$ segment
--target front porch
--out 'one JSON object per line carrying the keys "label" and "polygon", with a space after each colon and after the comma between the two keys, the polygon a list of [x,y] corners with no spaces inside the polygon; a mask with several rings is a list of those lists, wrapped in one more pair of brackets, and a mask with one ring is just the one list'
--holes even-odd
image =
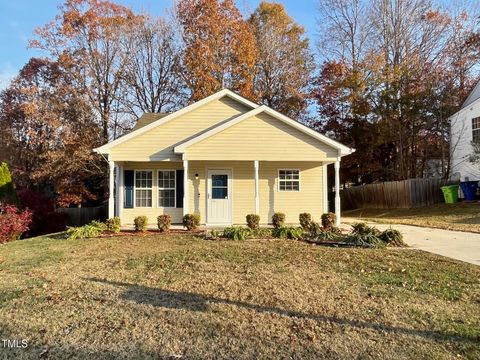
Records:
{"label": "front porch", "polygon": [[181,224],[183,215],[190,213],[197,213],[201,215],[203,225],[210,227],[223,227],[235,224],[245,224],[245,216],[251,213],[260,214],[262,226],[268,225],[274,212],[284,212],[288,224],[298,224],[298,213],[310,212],[316,221],[320,221],[321,214],[328,211],[327,190],[327,165],[335,162],[335,212],[337,216],[337,226],[341,223],[340,210],[339,179],[340,158],[334,160],[314,161],[208,161],[195,160],[136,162],[109,161],[109,183],[111,191],[109,198],[109,217],[117,216],[121,218],[122,226],[128,227],[133,225],[133,219],[137,216],[144,215],[148,217],[150,226],[155,226],[157,215],[170,214],[173,224]]}

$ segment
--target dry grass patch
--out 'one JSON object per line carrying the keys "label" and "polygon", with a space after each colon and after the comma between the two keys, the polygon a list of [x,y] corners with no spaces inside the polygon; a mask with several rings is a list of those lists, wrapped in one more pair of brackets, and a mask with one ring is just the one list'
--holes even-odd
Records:
{"label": "dry grass patch", "polygon": [[377,222],[403,224],[437,228],[450,230],[465,231],[480,233],[480,202],[461,202],[454,204],[438,204],[426,207],[422,207],[407,209],[360,209],[343,212],[345,217],[354,217]]}
{"label": "dry grass patch", "polygon": [[201,240],[188,235],[160,235],[145,237],[119,237],[72,241],[47,238],[13,242],[0,247],[0,333],[4,339],[28,339],[28,349],[0,349],[0,357],[25,359],[52,358],[106,359],[155,358],[259,358],[332,358],[480,358],[480,269],[476,267],[414,250],[330,249],[295,241],[261,240],[238,242]]}

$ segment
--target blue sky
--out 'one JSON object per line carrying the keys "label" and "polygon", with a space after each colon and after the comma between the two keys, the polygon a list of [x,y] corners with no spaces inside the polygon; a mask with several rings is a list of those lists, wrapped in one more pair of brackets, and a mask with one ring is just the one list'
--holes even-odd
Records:
{"label": "blue sky", "polygon": [[[28,49],[28,41],[31,37],[35,28],[48,22],[54,18],[58,11],[57,7],[63,1],[55,0],[0,0],[0,44],[2,51],[0,51],[0,89],[5,88],[11,79],[27,61],[31,57],[39,55],[34,49]],[[285,6],[288,13],[299,23],[305,27],[310,37],[315,34],[316,0],[287,0],[281,1]],[[138,11],[142,10],[155,15],[163,15],[171,6],[173,0],[119,0],[115,2],[129,6]],[[251,13],[261,0],[236,0],[237,6],[245,13]]]}

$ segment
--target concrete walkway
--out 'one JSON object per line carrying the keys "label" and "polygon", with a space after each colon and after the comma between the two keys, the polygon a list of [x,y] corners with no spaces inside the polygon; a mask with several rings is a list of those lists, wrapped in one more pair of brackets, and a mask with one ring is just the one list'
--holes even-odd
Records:
{"label": "concrete walkway", "polygon": [[[399,224],[384,224],[369,222],[369,224],[373,225],[379,229],[384,230],[392,227],[402,232],[405,242],[411,247],[440,255],[454,259],[459,260],[480,266],[480,234],[467,232],[454,231],[439,229]],[[354,218],[342,218],[342,227],[349,228],[349,225],[362,220]]]}

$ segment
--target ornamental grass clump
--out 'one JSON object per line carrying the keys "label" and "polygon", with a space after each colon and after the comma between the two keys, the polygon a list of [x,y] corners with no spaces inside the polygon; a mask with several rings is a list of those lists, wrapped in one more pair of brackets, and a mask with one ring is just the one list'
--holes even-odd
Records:
{"label": "ornamental grass clump", "polygon": [[299,214],[299,222],[301,226],[304,230],[308,230],[308,229],[312,222],[312,215],[309,213],[303,213]]}
{"label": "ornamental grass clump", "polygon": [[260,216],[257,214],[248,214],[247,216],[246,214],[246,219],[247,225],[250,229],[254,230],[259,228],[260,220]]}
{"label": "ornamental grass clump", "polygon": [[188,214],[184,215],[183,220],[183,225],[188,231],[195,230],[200,226],[200,223],[201,219],[200,214],[195,214]]}
{"label": "ornamental grass clump", "polygon": [[67,230],[67,238],[71,240],[92,238],[97,237],[104,231],[108,229],[105,223],[93,219],[90,223],[80,227],[72,227]]}
{"label": "ornamental grass clump", "polygon": [[140,232],[144,232],[147,230],[148,224],[148,220],[147,216],[136,216],[134,220],[134,225],[135,231]]}
{"label": "ornamental grass clump", "polygon": [[157,218],[157,223],[158,229],[162,232],[167,232],[170,230],[171,222],[171,216],[167,214],[162,214],[164,215],[159,215]]}
{"label": "ornamental grass clump", "polygon": [[272,223],[275,229],[276,228],[280,228],[284,226],[286,217],[284,213],[278,212],[277,212],[273,214],[272,219]]}
{"label": "ornamental grass clump", "polygon": [[121,222],[119,217],[112,217],[114,218],[107,219],[105,223],[106,227],[106,230],[115,233],[119,233],[121,228]]}

